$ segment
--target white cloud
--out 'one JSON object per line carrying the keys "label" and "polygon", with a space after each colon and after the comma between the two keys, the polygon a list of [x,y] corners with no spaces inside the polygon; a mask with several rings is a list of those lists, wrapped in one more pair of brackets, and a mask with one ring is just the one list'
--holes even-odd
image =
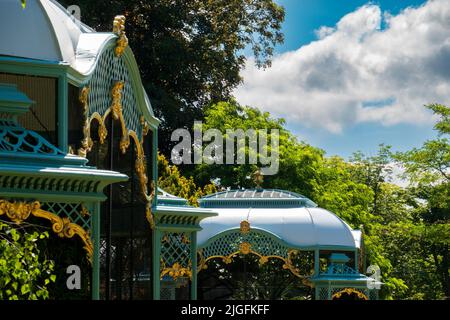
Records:
{"label": "white cloud", "polygon": [[[310,127],[322,127],[334,133],[342,132],[344,128],[358,123],[373,122],[388,126],[402,123],[423,124],[432,122],[430,114],[422,105],[433,102],[450,103],[450,9],[449,0],[432,0],[417,8],[408,8],[395,16],[382,12],[377,5],[366,5],[343,17],[335,27],[321,27],[316,33],[319,39],[294,51],[275,56],[271,69],[261,70],[255,67],[251,58],[242,74],[245,83],[234,92],[239,102],[260,108],[286,118],[292,122],[300,122]],[[379,29],[383,20],[386,28]]]}

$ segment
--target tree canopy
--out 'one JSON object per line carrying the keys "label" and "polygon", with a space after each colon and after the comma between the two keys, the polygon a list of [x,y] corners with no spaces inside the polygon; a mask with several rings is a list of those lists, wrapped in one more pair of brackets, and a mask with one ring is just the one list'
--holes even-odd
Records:
{"label": "tree canopy", "polygon": [[[388,299],[440,299],[450,296],[449,288],[450,196],[449,182],[447,178],[450,152],[448,140],[444,137],[426,142],[423,146],[404,153],[393,153],[390,146],[380,145],[378,153],[372,157],[356,151],[348,161],[336,156],[326,156],[324,151],[300,141],[285,128],[285,122],[255,108],[239,105],[235,100],[213,104],[205,110],[203,130],[214,128],[225,134],[228,128],[278,129],[280,133],[280,169],[277,175],[264,177],[262,187],[286,189],[298,192],[310,198],[320,206],[334,212],[352,226],[364,230],[367,263],[380,266],[383,284],[380,297]],[[251,174],[258,166],[252,165],[201,164],[182,167],[182,171],[189,176],[193,185],[208,185],[213,181],[221,188],[255,187]],[[394,178],[393,165],[405,167],[404,177],[411,183],[407,188],[393,184]],[[444,118],[436,128],[445,127]],[[442,136],[448,133],[439,129]],[[445,113],[441,106],[439,111]]]}
{"label": "tree canopy", "polygon": [[144,86],[151,99],[156,115],[163,121],[160,130],[161,140],[167,142],[161,145],[161,150],[167,157],[171,148],[170,135],[174,129],[191,127],[194,120],[201,120],[203,116],[203,108],[211,103],[229,99],[232,90],[242,81],[239,71],[245,64],[245,50],[252,50],[256,64],[260,67],[270,66],[274,46],[283,41],[281,26],[284,19],[284,9],[271,0],[150,0],[146,1],[134,0],[93,1],[89,0],[61,0],[62,6],[77,5],[81,8],[81,20],[98,31],[111,31],[113,19],[116,15],[123,14],[126,18],[126,30],[130,45],[138,61]]}

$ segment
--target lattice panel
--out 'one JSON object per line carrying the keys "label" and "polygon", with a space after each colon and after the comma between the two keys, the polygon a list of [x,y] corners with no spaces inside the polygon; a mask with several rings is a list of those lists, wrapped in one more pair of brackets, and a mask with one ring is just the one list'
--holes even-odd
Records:
{"label": "lattice panel", "polygon": [[117,58],[114,53],[114,48],[108,48],[100,57],[96,68],[92,77],[88,85],[90,89],[88,100],[89,110],[89,116],[96,112],[103,116],[111,106],[112,102],[111,90],[114,84],[118,81],[124,81],[124,87],[122,93],[122,110],[126,127],[135,132],[140,140],[142,140],[142,125],[140,119],[141,115],[138,110],[136,98],[133,89],[133,84],[127,67],[122,58]]}
{"label": "lattice panel", "polygon": [[161,300],[175,300],[176,295],[175,286],[170,286],[172,287],[163,287],[161,288],[160,297]]}
{"label": "lattice panel", "polygon": [[372,300],[378,300],[378,290],[369,290],[369,299]]}
{"label": "lattice panel", "polygon": [[215,240],[202,250],[203,257],[207,259],[214,256],[228,256],[239,251],[240,244],[245,242],[251,244],[251,250],[263,256],[278,256],[283,258],[287,258],[289,248],[278,241],[271,236],[261,232],[253,230],[251,232],[244,234],[237,230],[224,235]]}
{"label": "lattice panel", "polygon": [[335,274],[344,275],[354,275],[359,273],[352,268],[344,264],[330,264],[328,267],[327,272],[324,274],[332,274],[337,275]]}
{"label": "lattice panel", "polygon": [[62,203],[50,202],[45,202],[40,204],[42,209],[56,214],[61,217],[68,217],[72,222],[77,224],[87,231],[91,229],[90,222],[90,216],[87,211],[83,211],[83,207],[79,204]]}
{"label": "lattice panel", "polygon": [[186,233],[178,233],[164,232],[162,236],[161,249],[161,258],[163,262],[166,267],[172,266],[177,263],[184,267],[189,267],[190,261],[190,235]]}
{"label": "lattice panel", "polygon": [[328,288],[326,288],[322,287],[318,289],[319,291],[319,292],[318,296],[319,300],[328,300]]}

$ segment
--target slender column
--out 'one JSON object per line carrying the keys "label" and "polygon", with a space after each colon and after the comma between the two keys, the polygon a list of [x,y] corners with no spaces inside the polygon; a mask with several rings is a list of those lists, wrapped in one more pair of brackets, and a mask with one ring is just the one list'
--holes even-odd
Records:
{"label": "slender column", "polygon": [[155,189],[153,205],[156,206],[157,204],[157,199],[158,191],[157,193],[158,181],[158,133],[157,129],[155,129],[151,132],[153,132],[152,137],[153,138],[152,145],[152,155],[153,159],[152,164],[152,174],[155,185],[156,191]]}
{"label": "slender column", "polygon": [[318,276],[317,275],[319,274],[320,262],[320,253],[319,249],[316,249],[314,252],[314,275]]}
{"label": "slender column", "polygon": [[94,244],[92,267],[92,300],[99,300],[100,296],[99,297],[100,279],[100,259],[99,255],[100,249],[99,251],[100,245],[100,203],[95,201],[94,205],[94,209],[91,218],[91,223],[93,246]]}
{"label": "slender column", "polygon": [[66,153],[68,152],[68,91],[68,85],[67,76],[63,75],[58,78],[58,92],[57,123],[57,137],[59,149]]}
{"label": "slender column", "polygon": [[197,300],[197,232],[192,232],[191,235],[191,255],[192,269],[191,290],[191,300]]}
{"label": "slender column", "polygon": [[161,231],[156,228],[155,229],[153,233],[153,254],[154,252],[153,261],[153,296],[154,300],[160,300],[160,267],[161,245]]}
{"label": "slender column", "polygon": [[359,268],[359,264],[358,249],[355,249],[354,256],[355,257],[354,259],[355,261],[354,260],[355,271],[360,272]]}

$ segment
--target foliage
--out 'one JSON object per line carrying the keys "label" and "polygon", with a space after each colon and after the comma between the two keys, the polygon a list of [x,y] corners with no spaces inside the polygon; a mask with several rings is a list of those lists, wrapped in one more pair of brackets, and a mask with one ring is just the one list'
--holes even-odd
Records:
{"label": "foliage", "polygon": [[[296,165],[297,170],[301,172],[300,159],[294,159],[293,152],[293,148],[297,143],[292,135],[283,127],[284,123],[284,119],[275,119],[271,118],[269,113],[264,113],[255,108],[245,107],[240,105],[235,101],[217,103],[209,107],[205,111],[205,117],[202,130],[215,129],[219,130],[226,140],[228,136],[226,130],[229,129],[233,130],[242,129],[244,132],[249,129],[257,130],[266,129],[270,137],[270,130],[275,129],[279,130],[279,139],[280,149],[279,153],[280,161],[280,171],[276,178],[281,182],[286,175],[296,175],[290,170]],[[190,173],[194,176],[196,181],[201,184],[207,183],[211,180],[217,181],[222,187],[252,187],[255,185],[251,177],[256,170],[258,166],[253,164],[236,165],[230,164],[224,165],[204,163],[195,167],[193,172],[191,172],[192,168],[187,167],[183,167],[183,171]],[[248,159],[250,150],[247,146],[245,150],[246,159]],[[309,188],[304,188],[297,184],[295,189],[290,190],[295,191],[300,188],[304,190]],[[270,184],[271,177],[267,178],[263,185]],[[268,152],[272,152],[270,145],[270,139],[268,139],[269,143]],[[305,151],[303,159],[308,158]],[[224,154],[227,146],[224,142]],[[310,168],[307,165],[302,167]],[[308,147],[304,145],[304,150]],[[285,159],[289,155],[290,159]]]}
{"label": "foliage", "polygon": [[[421,148],[414,148],[413,150],[395,155],[396,160],[404,165],[406,175],[411,183],[409,190],[423,205],[419,206],[415,213],[416,225],[414,229],[414,234],[424,250],[421,251],[421,258],[429,262],[434,271],[444,296],[450,298],[450,197],[450,144],[447,138],[439,138],[426,141]],[[450,122],[450,108],[437,104],[426,106],[440,117],[435,127],[440,136],[449,134]]]}
{"label": "foliage", "polygon": [[441,138],[439,139],[426,141],[421,148],[415,148],[408,152],[396,154],[396,159],[404,165],[407,177],[413,182],[424,184],[429,184],[446,180],[448,182],[450,182],[450,147],[449,140],[445,138]]}
{"label": "foliage", "polygon": [[[445,175],[448,169],[448,141],[443,138],[425,143],[423,147],[412,150],[404,154],[392,154],[390,146],[381,145],[377,154],[369,157],[360,152],[355,153],[349,162],[337,157],[326,157],[322,151],[297,140],[284,126],[284,119],[273,119],[269,114],[250,107],[241,106],[233,100],[212,105],[206,110],[203,129],[216,128],[223,132],[229,128],[272,128],[280,130],[280,171],[276,176],[265,177],[263,187],[287,189],[301,193],[309,197],[320,206],[334,212],[353,227],[363,229],[367,263],[378,265],[381,269],[383,285],[380,296],[386,299],[441,299],[448,296],[448,259],[450,188]],[[199,165],[193,170],[184,170],[194,175],[196,181],[201,185],[213,178],[220,182],[222,187],[250,187],[254,184],[249,178],[255,167],[247,165]],[[395,161],[406,169],[405,177],[412,182],[419,182],[409,188],[403,188],[391,183],[393,179],[393,166]]]}
{"label": "foliage", "polygon": [[187,199],[189,204],[193,206],[198,206],[197,198],[198,199],[205,195],[216,192],[217,190],[214,184],[206,184],[203,188],[197,187],[192,177],[188,179],[182,175],[176,166],[170,165],[165,156],[160,153],[158,155],[158,169],[159,175],[158,182],[158,186],[168,193]]}
{"label": "foliage", "polygon": [[434,128],[441,134],[450,134],[450,107],[445,106],[440,104],[431,104],[427,106],[425,106],[429,109],[436,115],[440,117],[440,119],[436,124]]}
{"label": "foliage", "polygon": [[161,145],[161,151],[168,157],[171,149],[170,136],[173,130],[191,125],[194,119],[201,120],[203,108],[213,102],[228,99],[232,91],[242,81],[239,72],[245,63],[244,49],[248,48],[253,51],[255,63],[261,67],[269,66],[275,45],[283,41],[281,26],[284,19],[284,9],[271,0],[189,0],[124,0],[102,1],[80,0],[61,0],[61,4],[67,6],[75,4],[80,6],[83,22],[99,31],[111,31],[114,16],[121,14],[126,16],[126,30],[131,46],[139,64],[144,86],[152,100],[156,115],[163,120],[159,135],[165,143]]}
{"label": "foliage", "polygon": [[47,238],[49,233],[36,231],[28,232],[25,229],[0,220],[0,299],[5,300],[14,300],[25,299],[30,300],[45,299],[49,298],[49,293],[48,286],[57,279],[53,273],[54,269],[54,262],[46,259],[42,256],[37,244]]}
{"label": "foliage", "polygon": [[338,214],[343,219],[356,229],[361,225],[369,225],[373,218],[368,209],[373,197],[373,193],[371,189],[365,185],[353,180],[350,169],[352,167],[342,159],[338,157],[325,158],[321,161],[320,166],[317,170],[317,178],[313,182],[313,195],[312,199],[320,206]]}

